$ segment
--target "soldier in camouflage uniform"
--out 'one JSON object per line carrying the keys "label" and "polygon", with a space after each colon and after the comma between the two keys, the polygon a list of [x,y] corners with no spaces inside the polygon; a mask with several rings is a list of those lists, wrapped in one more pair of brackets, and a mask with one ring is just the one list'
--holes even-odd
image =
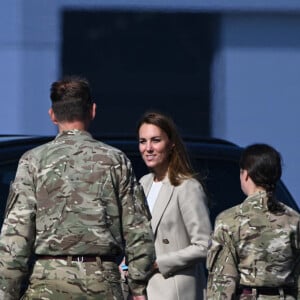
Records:
{"label": "soldier in camouflage uniform", "polygon": [[281,176],[281,160],[280,155],[274,148],[264,144],[255,144],[245,148],[240,161],[241,172],[240,177],[242,190],[248,197],[239,205],[222,212],[217,218],[208,255],[207,264],[209,274],[208,279],[207,299],[211,300],[248,299],[288,299],[300,299],[300,217],[297,212],[275,199],[274,194],[276,184]]}
{"label": "soldier in camouflage uniform", "polygon": [[[135,178],[130,161],[121,151],[96,140],[86,131],[90,122],[95,116],[96,105],[92,102],[88,82],[83,79],[72,77],[53,83],[51,87],[52,108],[48,111],[52,120],[59,127],[59,133],[53,141],[26,152],[20,160],[16,176],[10,191],[5,219],[0,238],[0,299],[10,300],[23,299],[78,299],[123,300],[120,275],[116,258],[125,255],[129,269],[128,281],[135,300],[145,300],[147,279],[155,258],[149,211],[141,188]],[[29,279],[28,288],[21,292],[24,282]]]}

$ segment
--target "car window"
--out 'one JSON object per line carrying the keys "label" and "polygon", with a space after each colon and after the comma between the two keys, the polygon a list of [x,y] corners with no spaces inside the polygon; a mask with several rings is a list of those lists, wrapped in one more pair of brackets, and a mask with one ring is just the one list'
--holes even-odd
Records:
{"label": "car window", "polygon": [[[198,173],[200,178],[203,183],[209,198],[209,205],[212,223],[214,223],[215,217],[221,212],[226,209],[241,203],[246,197],[243,193],[240,187],[239,174],[239,168],[238,161],[232,158],[226,153],[222,152],[222,155],[215,155],[210,158],[211,150],[207,149],[204,155],[196,151],[191,153],[191,158],[194,169]],[[15,155],[15,159],[11,159],[7,162],[0,164],[0,228],[3,220],[10,183],[14,178],[17,167],[18,160],[21,152],[17,155],[16,151],[12,151]],[[135,174],[138,180],[144,175],[149,172],[138,151],[138,146],[134,147],[130,146],[128,151],[128,143],[123,142],[121,148],[132,162]],[[296,203],[282,182],[281,181],[276,190],[276,195],[278,199],[298,211],[300,211]]]}
{"label": "car window", "polygon": [[149,173],[149,171],[141,157],[140,154],[130,154],[132,155],[128,155],[129,159],[131,160],[135,175],[136,175],[137,180],[138,180],[143,176],[148,173]]}
{"label": "car window", "polygon": [[[242,191],[240,186],[239,167],[238,162],[230,160],[205,158],[205,159],[198,158],[192,161],[194,168],[198,171],[206,189],[209,199],[209,206],[212,223],[218,214],[224,210],[239,204],[247,197]],[[276,196],[280,201],[297,210],[298,209],[293,199],[282,182],[280,181],[276,190]]]}
{"label": "car window", "polygon": [[233,161],[229,161],[218,159],[208,159],[210,158],[200,159],[199,158],[192,161],[194,167],[197,171],[201,180],[203,183],[207,193],[209,201],[208,206],[209,206],[212,222],[218,214],[222,211],[239,203],[242,202],[245,197],[240,187],[239,174],[239,168],[238,164]]}
{"label": "car window", "polygon": [[[191,160],[193,167],[198,174],[198,176],[205,188],[208,198],[208,204],[210,211],[211,219],[213,224],[217,215],[224,210],[239,204],[247,197],[242,191],[240,185],[240,172],[238,160],[236,159],[229,158],[225,155],[209,157],[209,153],[204,156],[191,153]],[[137,179],[140,179],[141,177],[149,172],[138,152],[131,152],[127,154],[132,163]],[[294,200],[282,182],[280,181],[276,190],[276,197],[281,201],[296,210],[300,211]]]}
{"label": "car window", "polygon": [[6,204],[7,199],[9,190],[10,184],[14,178],[17,167],[17,162],[13,162],[9,163],[0,165],[0,192],[1,190],[0,197],[0,228],[1,226],[3,221]]}
{"label": "car window", "polygon": [[[239,165],[234,161],[228,161],[225,159],[195,158],[192,157],[192,164],[199,177],[204,186],[209,199],[208,205],[210,209],[211,219],[214,220],[217,215],[222,211],[237,204],[242,202],[245,198],[245,196],[241,190],[239,178]],[[135,173],[138,179],[149,172],[140,155],[136,153],[132,153],[127,155],[132,162]]]}
{"label": "car window", "polygon": [[[221,159],[205,157],[205,158],[192,156],[191,162],[200,179],[204,186],[210,202],[208,204],[210,211],[212,222],[220,212],[241,202],[245,199],[245,196],[241,190],[239,178],[239,167],[237,162],[223,158]],[[139,153],[126,153],[131,161],[137,178],[140,179],[141,177],[149,172],[142,159]]]}

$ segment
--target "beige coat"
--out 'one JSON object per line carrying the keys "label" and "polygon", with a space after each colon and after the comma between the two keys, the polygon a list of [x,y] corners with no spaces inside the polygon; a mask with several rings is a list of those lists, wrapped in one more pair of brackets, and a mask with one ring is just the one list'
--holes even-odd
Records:
{"label": "beige coat", "polygon": [[[152,228],[155,238],[155,246],[158,264],[160,273],[154,274],[150,279],[147,290],[149,300],[202,300],[206,282],[204,272],[205,260],[207,253],[208,242],[211,229],[208,212],[206,205],[206,196],[200,183],[194,179],[185,180],[182,184],[176,187],[172,186],[167,177],[164,181],[153,209],[152,216]],[[153,174],[146,174],[140,181],[147,196],[149,192],[153,181]]]}

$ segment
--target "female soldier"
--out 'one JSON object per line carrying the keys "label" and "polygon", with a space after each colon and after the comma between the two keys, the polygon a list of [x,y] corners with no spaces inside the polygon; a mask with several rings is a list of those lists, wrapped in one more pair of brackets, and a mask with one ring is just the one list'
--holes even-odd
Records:
{"label": "female soldier", "polygon": [[254,144],[246,148],[242,154],[240,162],[240,181],[243,192],[248,196],[243,203],[223,212],[217,217],[211,245],[208,256],[207,264],[209,273],[208,284],[208,299],[300,299],[299,288],[300,232],[300,217],[298,213],[275,199],[275,187],[281,176],[281,158],[279,153],[269,145],[263,144]]}

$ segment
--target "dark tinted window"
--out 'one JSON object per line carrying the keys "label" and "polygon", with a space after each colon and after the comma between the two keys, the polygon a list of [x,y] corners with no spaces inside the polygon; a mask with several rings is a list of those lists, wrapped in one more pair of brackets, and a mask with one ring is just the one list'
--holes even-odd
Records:
{"label": "dark tinted window", "polygon": [[[208,152],[205,157],[192,157],[192,163],[194,168],[199,175],[204,185],[209,198],[209,205],[212,221],[214,221],[217,215],[224,210],[239,204],[246,198],[240,187],[239,170],[238,160],[229,160],[221,156],[219,159],[214,157],[210,158]],[[142,176],[149,172],[139,154],[132,152],[128,155],[132,162],[135,172],[138,179]],[[281,181],[277,187],[276,194],[277,198],[294,209],[298,210],[297,206],[291,196]]]}
{"label": "dark tinted window", "polygon": [[[214,222],[215,217],[222,211],[228,208],[236,205],[242,202],[246,197],[242,192],[240,187],[238,159],[234,159],[237,155],[231,156],[235,149],[226,149],[226,153],[223,148],[218,148],[217,151],[207,147],[203,148],[200,144],[191,151],[192,162],[194,167],[202,179],[207,191],[209,198],[209,204],[212,222]],[[0,197],[0,227],[2,224],[10,183],[14,178],[19,157],[25,150],[17,150],[11,147],[11,151],[3,152],[1,157],[5,160],[0,165],[0,186],[1,190]],[[125,139],[118,143],[111,141],[108,143],[124,151],[132,162],[137,179],[149,172],[142,159],[138,151],[138,143],[129,142]],[[282,202],[299,211],[299,208],[282,182],[278,186],[276,195]],[[15,158],[6,158],[13,153],[15,154]],[[35,144],[32,147],[39,145]]]}
{"label": "dark tinted window", "polygon": [[[218,214],[224,210],[239,204],[247,197],[242,191],[240,186],[239,171],[239,166],[237,161],[222,159],[211,159],[206,157],[205,159],[194,159],[193,164],[195,168],[200,174],[206,188],[209,199],[209,205],[211,214],[211,218],[213,221]],[[289,206],[297,210],[298,209],[294,201],[284,185],[281,181],[277,186],[276,194],[277,198]]]}
{"label": "dark tinted window", "polygon": [[201,159],[193,160],[193,164],[195,169],[199,172],[207,191],[209,199],[209,205],[212,219],[214,220],[217,214],[225,209],[235,205],[241,202],[245,197],[241,190],[240,186],[239,175],[239,168],[237,163],[233,161],[229,161],[218,159],[212,159],[207,158]]}
{"label": "dark tinted window", "polygon": [[0,165],[0,192],[1,190],[0,197],[0,227],[1,227],[3,220],[6,205],[7,195],[8,197],[9,187],[11,182],[14,178],[17,166],[17,162],[12,163],[4,164]]}
{"label": "dark tinted window", "polygon": [[144,175],[148,173],[149,173],[149,171],[142,159],[140,155],[138,154],[134,155],[130,155],[129,158],[131,159],[135,174],[138,180]]}

